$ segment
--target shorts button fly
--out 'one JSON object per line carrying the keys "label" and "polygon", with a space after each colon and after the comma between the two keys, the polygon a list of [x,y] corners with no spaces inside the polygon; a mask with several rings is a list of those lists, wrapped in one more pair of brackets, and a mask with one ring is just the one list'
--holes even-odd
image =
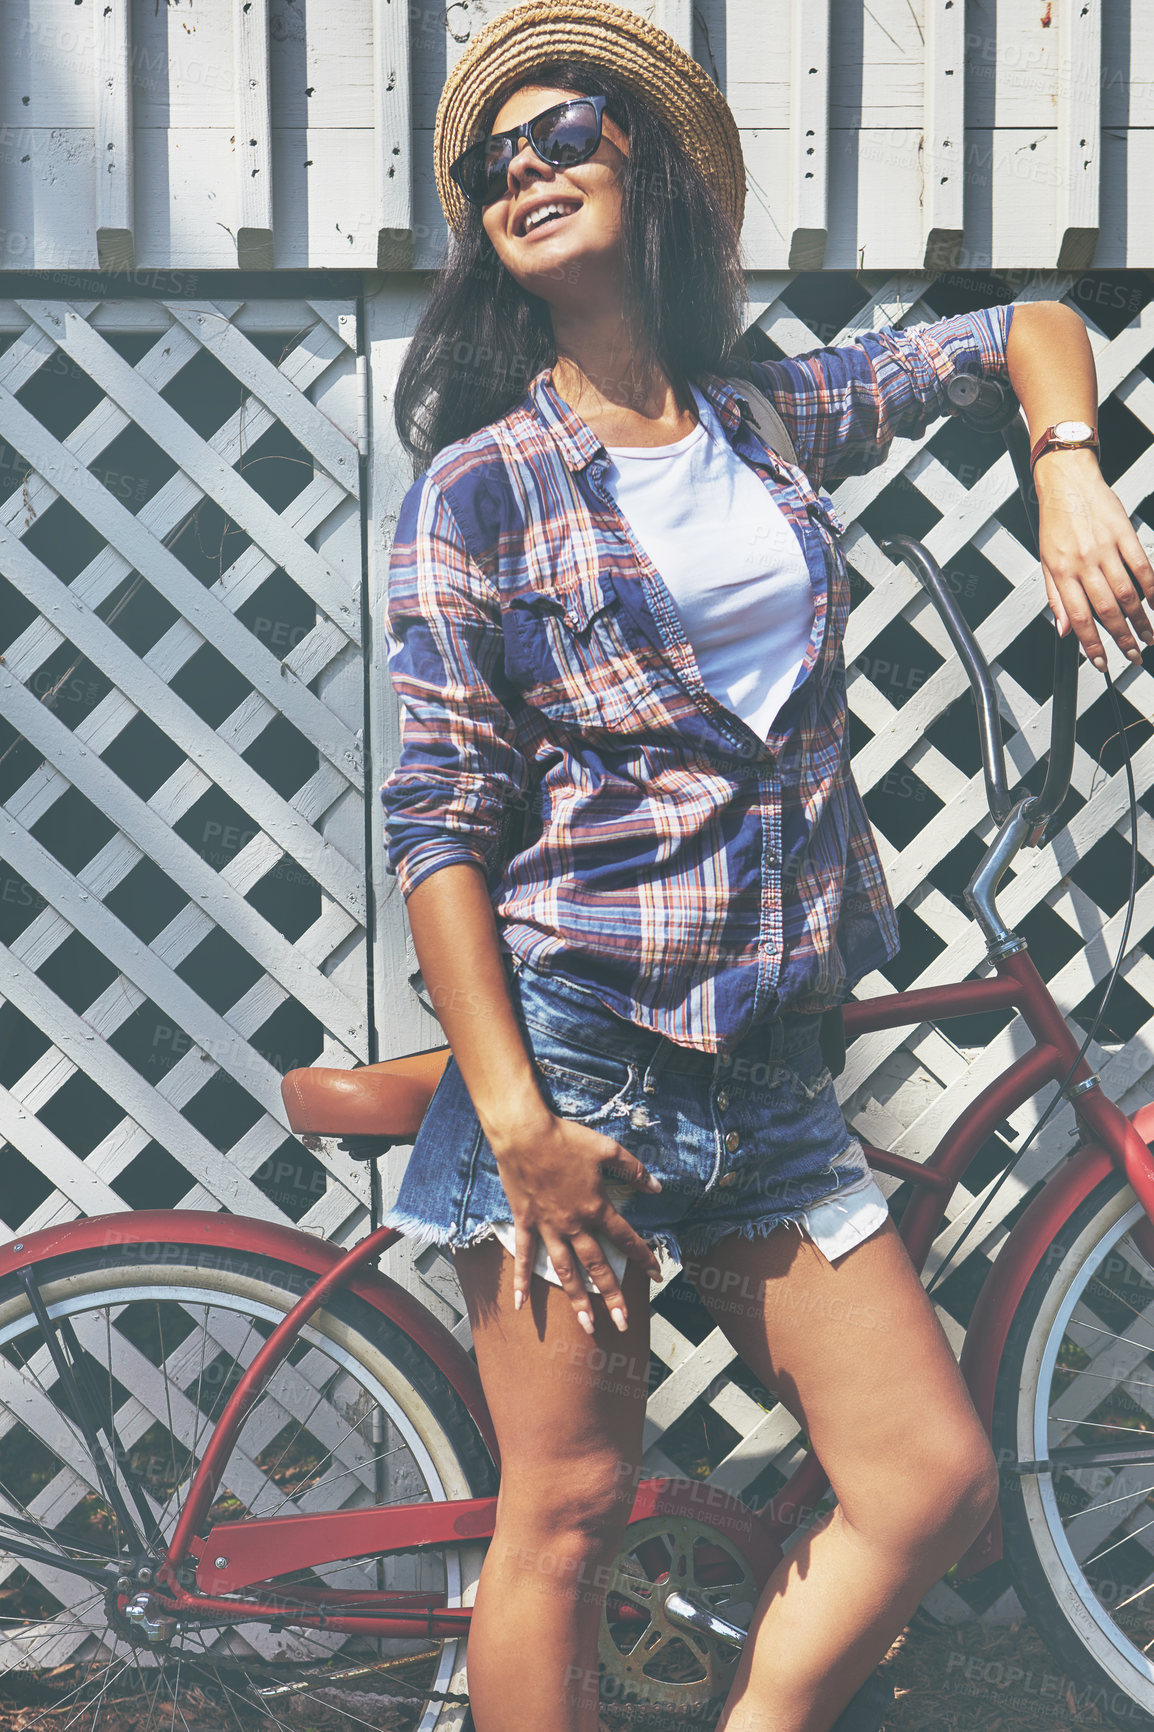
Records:
{"label": "shorts button fly", "polygon": [[729,1153],[733,1153],[737,1151],[740,1145],[740,1135],[735,1131],[731,1131],[726,1135],[725,1142],[725,1148]]}
{"label": "shorts button fly", "polygon": [[723,1111],[729,1106],[729,1097],[726,1091],[720,1090],[717,1096],[717,1106],[719,1110]]}

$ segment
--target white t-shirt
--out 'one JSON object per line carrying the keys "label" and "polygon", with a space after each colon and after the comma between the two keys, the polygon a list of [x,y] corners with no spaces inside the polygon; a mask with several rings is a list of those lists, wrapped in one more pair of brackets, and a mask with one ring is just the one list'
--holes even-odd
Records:
{"label": "white t-shirt", "polygon": [[799,540],[766,485],[733,450],[712,406],[700,391],[692,387],[700,421],[688,436],[672,444],[650,448],[610,448],[606,480],[617,504],[670,591],[706,688],[764,739],[797,680],[813,631],[814,611],[809,572]]}

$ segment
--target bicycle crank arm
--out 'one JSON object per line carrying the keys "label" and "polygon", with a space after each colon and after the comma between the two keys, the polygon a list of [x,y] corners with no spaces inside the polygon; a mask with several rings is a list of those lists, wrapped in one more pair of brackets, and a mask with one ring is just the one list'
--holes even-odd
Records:
{"label": "bicycle crank arm", "polygon": [[664,1603],[664,1613],[671,1623],[700,1634],[709,1636],[737,1649],[742,1647],[748,1634],[746,1630],[719,1617],[676,1591],[669,1594]]}

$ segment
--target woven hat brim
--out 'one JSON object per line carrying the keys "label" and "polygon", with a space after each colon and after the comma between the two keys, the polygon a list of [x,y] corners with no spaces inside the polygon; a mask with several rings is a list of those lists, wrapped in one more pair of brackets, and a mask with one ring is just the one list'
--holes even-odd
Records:
{"label": "woven hat brim", "polygon": [[746,183],[739,131],[722,91],[667,32],[608,0],[523,0],[486,26],[471,43],[448,76],[437,109],[434,139],[434,166],[439,199],[451,229],[459,233],[466,218],[466,200],[449,173],[450,164],[474,141],[474,128],[488,105],[512,92],[532,70],[550,60],[582,59],[613,73],[638,94],[664,122],[708,182],[739,232],[743,221]]}

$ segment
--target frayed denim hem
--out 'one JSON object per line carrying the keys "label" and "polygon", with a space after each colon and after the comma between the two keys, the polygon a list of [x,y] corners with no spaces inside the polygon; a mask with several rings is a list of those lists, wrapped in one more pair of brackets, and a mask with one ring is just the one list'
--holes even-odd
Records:
{"label": "frayed denim hem", "polygon": [[508,1221],[486,1220],[462,1234],[455,1223],[445,1226],[430,1223],[418,1217],[394,1208],[384,1212],[381,1225],[394,1228],[410,1243],[417,1254],[433,1246],[439,1246],[446,1250],[462,1249],[492,1236],[495,1225],[509,1225]]}
{"label": "frayed denim hem", "polygon": [[684,1239],[684,1254],[680,1260],[684,1266],[685,1256],[699,1257],[724,1238],[738,1236],[747,1239],[764,1238],[781,1225],[795,1226],[802,1238],[806,1237],[804,1220],[809,1208],[803,1208],[792,1214],[781,1213],[756,1222],[749,1222],[739,1225],[732,1223],[714,1223],[686,1235]]}
{"label": "frayed denim hem", "polygon": [[[461,1233],[455,1223],[447,1227],[431,1224],[399,1210],[391,1209],[382,1216],[382,1225],[395,1228],[410,1243],[417,1255],[434,1245],[449,1251],[467,1248],[498,1236],[495,1230],[497,1226],[510,1227],[514,1224],[510,1218],[489,1218]],[[683,1260],[677,1236],[667,1230],[641,1235],[643,1242],[660,1255],[679,1266]]]}

